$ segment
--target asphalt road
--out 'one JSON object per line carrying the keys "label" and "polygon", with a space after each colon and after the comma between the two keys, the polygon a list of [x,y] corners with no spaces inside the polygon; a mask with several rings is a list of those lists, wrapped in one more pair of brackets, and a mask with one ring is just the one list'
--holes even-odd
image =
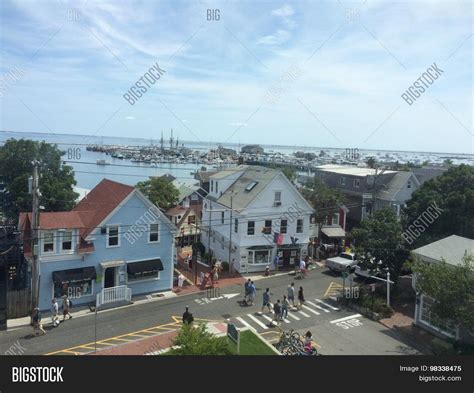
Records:
{"label": "asphalt road", "polygon": [[[243,296],[243,285],[236,285],[222,289],[219,298],[208,300],[202,292],[198,293],[151,301],[147,303],[114,309],[98,313],[96,324],[94,314],[86,315],[66,321],[56,328],[51,328],[46,325],[47,335],[38,337],[32,336],[32,329],[28,327],[0,333],[0,355],[14,347],[16,354],[29,355],[45,354],[89,343],[100,340],[173,322],[172,316],[180,317],[188,305],[196,318],[221,321],[228,320],[240,327],[249,327],[261,333],[270,341],[277,339],[277,328],[267,326],[272,315],[268,313],[258,314],[261,310],[263,291],[268,287],[273,295],[272,302],[286,295],[288,283],[295,282],[295,287],[303,286],[306,300],[306,307],[298,312],[291,312],[286,321],[281,323],[281,328],[285,330],[292,329],[302,332],[311,330],[322,354],[333,355],[370,355],[413,354],[417,352],[402,341],[395,333],[378,323],[361,316],[351,310],[344,309],[324,297],[329,285],[336,286],[342,283],[341,278],[332,274],[324,268],[318,268],[308,273],[308,277],[302,280],[296,280],[290,275],[273,276],[256,281],[257,289],[256,306],[242,307],[239,302]],[[43,320],[48,323],[48,317]]]}

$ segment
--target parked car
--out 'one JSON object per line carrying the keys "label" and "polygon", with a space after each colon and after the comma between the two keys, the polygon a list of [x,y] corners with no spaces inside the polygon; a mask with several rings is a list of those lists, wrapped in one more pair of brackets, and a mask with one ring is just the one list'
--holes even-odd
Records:
{"label": "parked car", "polygon": [[337,257],[330,258],[326,260],[326,265],[331,271],[338,272],[342,272],[346,271],[349,272],[353,266],[357,265],[358,261],[356,260],[355,255],[351,253],[343,252]]}

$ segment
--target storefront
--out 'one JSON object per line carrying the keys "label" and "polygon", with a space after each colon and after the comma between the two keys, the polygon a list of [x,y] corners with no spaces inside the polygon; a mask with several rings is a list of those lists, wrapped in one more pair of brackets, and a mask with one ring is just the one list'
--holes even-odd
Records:
{"label": "storefront", "polygon": [[320,249],[323,253],[323,257],[328,257],[336,255],[344,251],[344,240],[346,236],[345,230],[339,226],[328,226],[326,227],[322,227],[321,231],[322,235]]}
{"label": "storefront", "polygon": [[277,254],[279,257],[279,266],[284,268],[293,267],[297,264],[299,264],[300,259],[304,257],[301,254],[301,245],[282,245],[277,248]]}
{"label": "storefront", "polygon": [[127,263],[127,275],[128,283],[132,283],[145,281],[150,280],[155,280],[160,278],[160,272],[164,270],[164,268],[161,259],[158,258],[144,261],[132,262]]}
{"label": "storefront", "polygon": [[55,271],[52,273],[53,281],[53,298],[59,298],[66,295],[72,299],[79,299],[85,297],[94,295],[94,286],[96,278],[96,271],[94,267],[86,267],[60,271]]}
{"label": "storefront", "polygon": [[247,271],[251,272],[254,271],[261,271],[265,270],[265,267],[271,265],[271,261],[273,251],[273,247],[268,245],[263,245],[261,246],[254,246],[246,248],[247,254]]}

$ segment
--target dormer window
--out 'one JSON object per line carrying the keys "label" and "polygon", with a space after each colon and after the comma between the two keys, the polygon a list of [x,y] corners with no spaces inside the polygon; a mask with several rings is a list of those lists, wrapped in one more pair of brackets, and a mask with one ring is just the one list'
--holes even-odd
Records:
{"label": "dormer window", "polygon": [[55,239],[54,232],[44,232],[43,235],[43,252],[46,253],[53,253],[55,250]]}
{"label": "dormer window", "polygon": [[408,189],[411,188],[411,181],[408,181],[407,183],[407,187]]}
{"label": "dormer window", "polygon": [[71,251],[72,249],[72,231],[64,231],[62,234],[61,247],[62,251]]}

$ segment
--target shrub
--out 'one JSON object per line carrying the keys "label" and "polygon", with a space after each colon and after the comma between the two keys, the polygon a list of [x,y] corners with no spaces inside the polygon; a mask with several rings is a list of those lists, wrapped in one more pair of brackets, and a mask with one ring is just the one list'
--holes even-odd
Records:
{"label": "shrub", "polygon": [[227,262],[222,262],[221,266],[222,266],[223,271],[229,271],[229,263]]}
{"label": "shrub", "polygon": [[452,355],[456,353],[456,351],[454,348],[453,344],[447,341],[443,340],[439,338],[434,338],[431,342],[431,347],[435,355]]}

